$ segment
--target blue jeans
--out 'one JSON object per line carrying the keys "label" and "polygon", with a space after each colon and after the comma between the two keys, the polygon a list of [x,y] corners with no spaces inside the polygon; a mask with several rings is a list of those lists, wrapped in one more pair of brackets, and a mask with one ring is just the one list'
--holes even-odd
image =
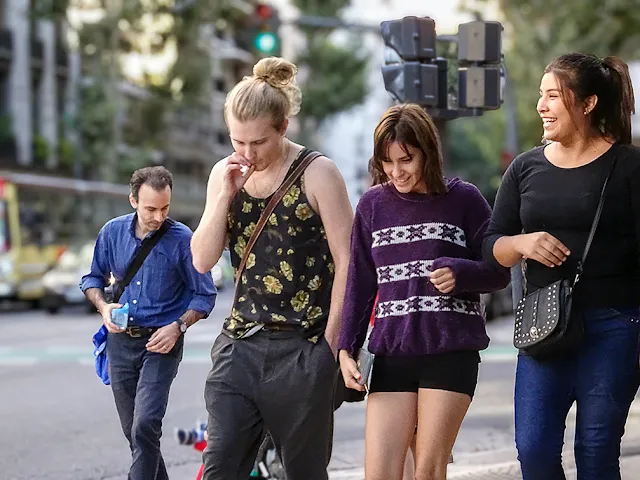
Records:
{"label": "blue jeans", "polygon": [[170,387],[177,373],[183,350],[183,337],[181,336],[172,350],[166,354],[148,352],[145,346],[150,337],[132,338],[127,333],[109,334],[107,342],[107,355],[109,364],[111,385],[123,432],[129,442],[132,453],[132,462],[127,480],[169,480],[160,449],[160,438],[162,434],[162,422],[168,403]]}
{"label": "blue jeans", "polygon": [[565,478],[561,462],[566,417],[575,400],[577,409],[574,449],[579,480],[620,480],[619,458],[621,441],[629,409],[639,385],[640,373],[638,365],[640,329],[639,308],[627,309],[598,308],[585,310],[583,314],[585,336],[583,344],[572,354],[563,357],[541,360],[521,354],[518,359],[515,389],[515,433],[518,455],[524,480],[561,480]]}

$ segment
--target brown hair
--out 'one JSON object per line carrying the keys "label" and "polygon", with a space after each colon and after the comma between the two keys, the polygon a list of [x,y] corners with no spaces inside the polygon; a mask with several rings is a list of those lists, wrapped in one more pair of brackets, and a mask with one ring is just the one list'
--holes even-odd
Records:
{"label": "brown hair", "polygon": [[380,173],[374,166],[374,157],[369,158],[368,167],[368,172],[370,176],[371,182],[371,186],[375,186],[383,183],[387,180],[385,180],[381,177]]}
{"label": "brown hair", "polygon": [[588,97],[595,95],[598,100],[595,107],[588,115],[589,125],[603,136],[612,138],[616,141],[627,144],[631,143],[631,116],[635,111],[635,103],[633,89],[628,69],[628,65],[618,57],[612,56],[599,59],[595,56],[581,53],[569,53],[556,58],[545,68],[544,73],[552,73],[561,85],[561,96],[564,104],[569,109],[572,99],[575,104],[584,102]]}
{"label": "brown hair", "polygon": [[424,170],[423,175],[428,193],[441,194],[446,192],[443,164],[443,157],[440,139],[437,128],[428,113],[417,104],[400,104],[391,107],[384,113],[374,132],[374,153],[370,163],[370,172],[375,182],[381,183],[389,181],[383,169],[382,162],[388,158],[388,150],[390,145],[395,142],[399,143],[408,155],[407,145],[419,149],[424,160]]}
{"label": "brown hair", "polygon": [[130,193],[137,202],[140,188],[144,183],[148,185],[158,192],[162,191],[168,186],[172,191],[173,181],[171,172],[163,166],[153,166],[139,169],[133,172],[130,182]]}
{"label": "brown hair", "polygon": [[228,94],[224,106],[224,118],[228,123],[229,112],[240,122],[252,120],[264,115],[271,116],[274,128],[279,131],[283,127],[284,121],[300,112],[301,92],[294,79],[298,69],[291,61],[278,57],[268,57],[260,60],[253,68],[253,75],[244,77]]}

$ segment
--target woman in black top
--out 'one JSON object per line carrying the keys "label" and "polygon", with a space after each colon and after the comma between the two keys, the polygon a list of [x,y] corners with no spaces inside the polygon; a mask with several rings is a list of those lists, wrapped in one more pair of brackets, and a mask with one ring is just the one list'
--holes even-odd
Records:
{"label": "woman in black top", "polygon": [[537,108],[543,123],[545,146],[538,147],[517,157],[504,175],[483,246],[484,258],[510,268],[525,258],[527,291],[531,292],[562,279],[573,279],[593,221],[604,181],[616,160],[607,188],[602,216],[584,266],[584,272],[574,292],[573,317],[583,324],[584,337],[575,349],[550,357],[533,357],[520,352],[516,374],[515,403],[516,442],[524,480],[564,480],[561,458],[566,418],[572,404],[576,402],[575,458],[580,479],[619,479],[620,442],[630,405],[638,388],[640,377],[638,367],[640,322],[640,149],[631,146],[631,115],[635,104],[627,65],[615,56],[601,59],[588,55],[573,53],[556,58],[544,71]]}

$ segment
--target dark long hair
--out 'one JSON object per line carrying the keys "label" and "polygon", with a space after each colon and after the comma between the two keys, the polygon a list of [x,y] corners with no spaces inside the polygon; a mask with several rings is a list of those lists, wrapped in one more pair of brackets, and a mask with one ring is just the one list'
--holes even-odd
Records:
{"label": "dark long hair", "polygon": [[390,145],[395,142],[399,143],[405,151],[408,145],[420,150],[424,163],[424,169],[423,176],[428,192],[434,194],[442,194],[446,192],[446,185],[444,175],[442,148],[437,128],[428,113],[417,104],[399,104],[391,107],[384,113],[374,132],[374,153],[370,163],[369,171],[375,184],[388,181],[382,165],[383,160],[388,158],[388,150]]}
{"label": "dark long hair", "polygon": [[565,106],[569,108],[571,101],[569,91],[573,94],[573,102],[583,102],[589,97],[595,95],[598,100],[596,105],[588,116],[590,126],[604,136],[612,138],[616,141],[627,144],[631,143],[631,116],[634,112],[635,103],[632,85],[627,64],[618,57],[611,56],[600,59],[595,56],[581,53],[569,53],[556,58],[546,67],[544,73],[551,73],[556,77],[562,88],[561,95]]}

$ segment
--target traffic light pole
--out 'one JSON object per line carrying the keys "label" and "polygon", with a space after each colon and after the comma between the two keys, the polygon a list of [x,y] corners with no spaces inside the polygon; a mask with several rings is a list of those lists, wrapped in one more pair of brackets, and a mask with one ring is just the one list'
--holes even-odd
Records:
{"label": "traffic light pole", "polygon": [[449,154],[448,142],[446,141],[447,125],[447,120],[443,118],[436,117],[432,117],[439,134],[443,156],[443,159],[446,165],[448,160]]}

